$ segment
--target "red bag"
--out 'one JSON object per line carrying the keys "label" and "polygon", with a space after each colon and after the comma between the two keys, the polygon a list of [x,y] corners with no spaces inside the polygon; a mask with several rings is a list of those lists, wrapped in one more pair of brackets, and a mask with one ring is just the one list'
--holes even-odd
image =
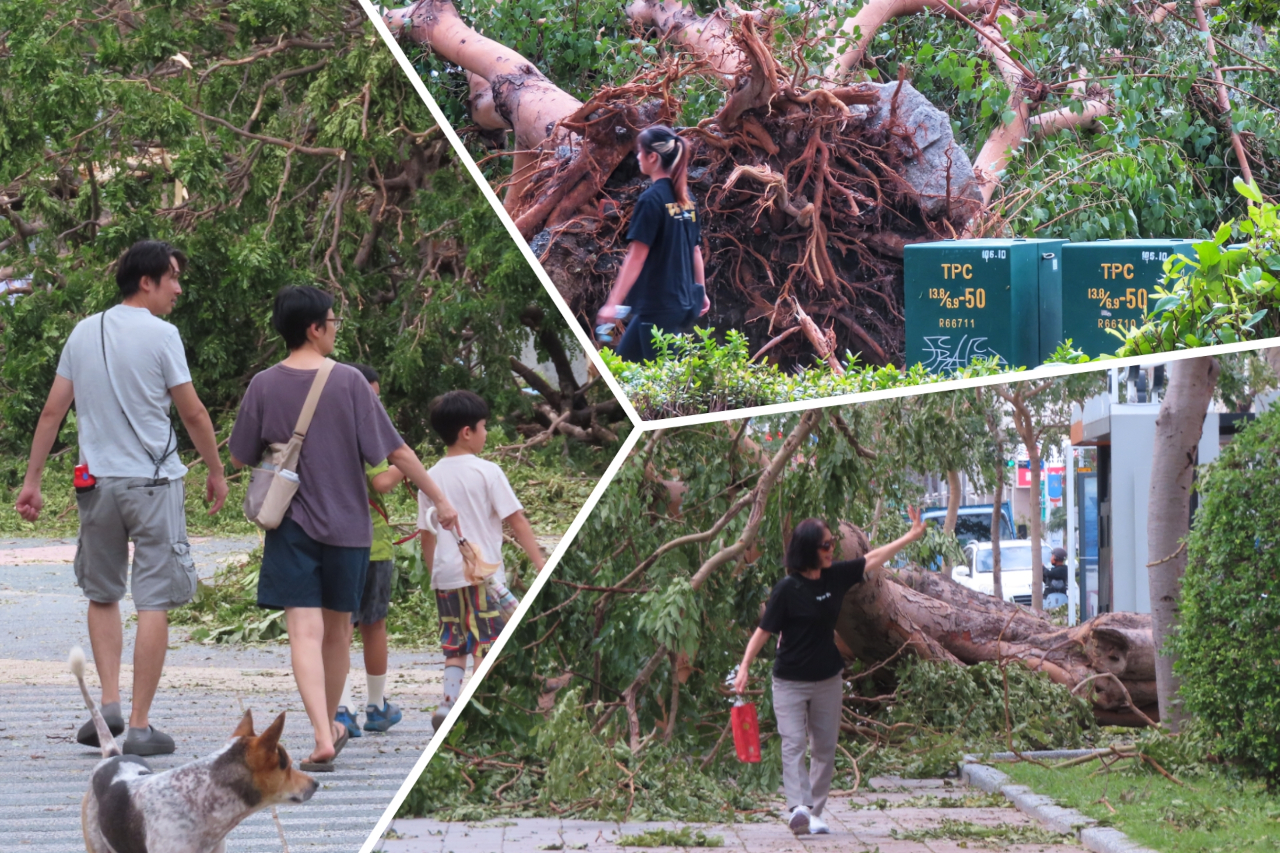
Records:
{"label": "red bag", "polygon": [[738,699],[731,711],[731,723],[737,755],[740,761],[750,763],[757,763],[761,761],[758,719],[755,705]]}

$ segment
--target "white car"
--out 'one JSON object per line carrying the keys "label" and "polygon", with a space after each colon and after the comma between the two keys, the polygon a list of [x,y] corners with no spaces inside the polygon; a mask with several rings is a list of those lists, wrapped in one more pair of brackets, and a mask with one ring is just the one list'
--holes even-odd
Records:
{"label": "white car", "polygon": [[[1029,607],[1032,601],[1031,586],[1031,567],[1032,553],[1030,540],[1002,540],[1000,544],[1002,593],[1004,599]],[[964,548],[967,565],[957,566],[953,571],[953,579],[964,586],[989,595],[993,594],[992,548],[990,542],[971,543]],[[1051,563],[1052,555],[1050,546],[1042,544],[1042,566],[1046,567]]]}

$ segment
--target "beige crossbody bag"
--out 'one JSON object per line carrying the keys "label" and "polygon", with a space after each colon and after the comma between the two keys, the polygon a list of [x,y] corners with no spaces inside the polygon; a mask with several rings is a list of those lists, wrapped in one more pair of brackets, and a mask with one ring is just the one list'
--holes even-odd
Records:
{"label": "beige crossbody bag", "polygon": [[250,484],[243,504],[246,517],[265,530],[275,530],[281,523],[299,486],[297,467],[302,446],[322,391],[336,362],[326,358],[313,381],[301,411],[293,434],[286,443],[271,443],[258,466],[253,469]]}

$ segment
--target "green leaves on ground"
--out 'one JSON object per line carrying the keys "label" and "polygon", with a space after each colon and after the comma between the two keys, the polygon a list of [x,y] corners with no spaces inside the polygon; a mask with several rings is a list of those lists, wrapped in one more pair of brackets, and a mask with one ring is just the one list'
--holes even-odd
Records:
{"label": "green leaves on ground", "polygon": [[[1179,774],[1185,785],[1170,781],[1145,764],[1135,765],[1130,772],[1100,772],[1096,763],[1064,768],[1045,768],[1027,762],[1001,767],[1017,784],[1024,784],[1064,806],[1074,808],[1104,824],[1118,828],[1139,845],[1166,853],[1232,853],[1280,851],[1280,834],[1276,830],[1280,816],[1280,798],[1266,793],[1261,782],[1236,780],[1228,773],[1211,770],[1212,765],[1200,763],[1201,771],[1193,776]],[[1199,757],[1203,763],[1208,754],[1201,751]]]}

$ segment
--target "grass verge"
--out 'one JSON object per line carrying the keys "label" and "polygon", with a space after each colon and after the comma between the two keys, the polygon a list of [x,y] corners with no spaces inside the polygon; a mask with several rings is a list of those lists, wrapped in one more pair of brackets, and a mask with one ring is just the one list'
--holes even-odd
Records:
{"label": "grass verge", "polygon": [[1018,783],[1126,833],[1133,841],[1164,853],[1227,853],[1231,851],[1280,851],[1280,796],[1267,793],[1261,782],[1238,781],[1216,773],[1187,778],[1181,786],[1154,772],[1121,770],[1101,771],[1097,763],[1060,769],[1044,768],[1026,762],[1000,768]]}

